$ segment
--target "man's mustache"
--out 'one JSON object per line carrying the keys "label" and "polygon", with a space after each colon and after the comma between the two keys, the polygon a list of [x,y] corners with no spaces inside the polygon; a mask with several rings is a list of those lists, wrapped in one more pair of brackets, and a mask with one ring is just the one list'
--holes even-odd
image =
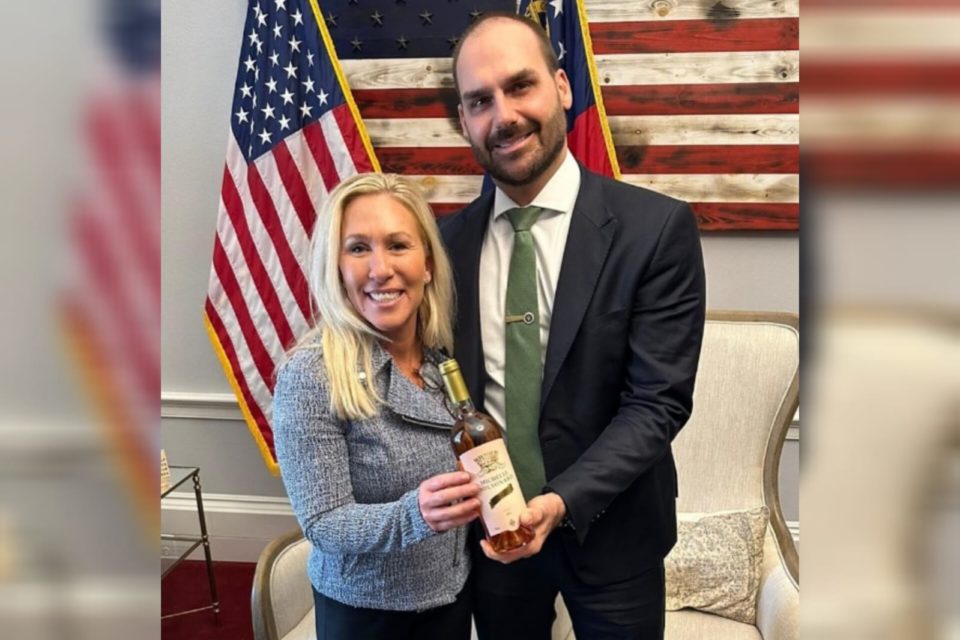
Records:
{"label": "man's mustache", "polygon": [[494,146],[507,141],[518,136],[539,131],[539,127],[535,124],[530,124],[526,131],[517,124],[511,124],[499,128],[489,135],[486,141],[487,150],[492,150]]}

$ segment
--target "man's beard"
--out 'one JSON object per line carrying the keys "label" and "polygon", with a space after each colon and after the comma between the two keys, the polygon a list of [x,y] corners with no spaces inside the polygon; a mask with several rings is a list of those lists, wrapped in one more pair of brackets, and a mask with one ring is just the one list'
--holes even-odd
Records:
{"label": "man's beard", "polygon": [[531,183],[541,176],[554,162],[562,152],[565,146],[566,132],[566,117],[563,109],[559,106],[544,126],[537,126],[529,133],[540,138],[541,146],[529,166],[516,169],[511,173],[507,167],[501,165],[494,157],[492,149],[495,145],[520,133],[520,126],[515,123],[498,129],[490,134],[482,147],[477,145],[471,140],[471,146],[475,159],[491,176],[495,181],[512,186],[521,186]]}

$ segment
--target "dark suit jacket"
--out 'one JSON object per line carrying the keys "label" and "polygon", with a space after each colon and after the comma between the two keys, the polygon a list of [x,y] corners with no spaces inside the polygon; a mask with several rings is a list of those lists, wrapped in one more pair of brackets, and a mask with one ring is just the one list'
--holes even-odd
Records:
{"label": "dark suit jacket", "polygon": [[[670,444],[690,415],[705,314],[705,281],[698,229],[689,205],[657,193],[599,176],[581,168],[581,186],[574,208],[556,293],[542,381],[539,431],[548,489],[562,496],[575,529],[556,529],[581,581],[600,585],[634,576],[663,559],[676,541],[676,472]],[[486,380],[478,303],[478,276],[481,248],[493,201],[493,192],[488,192],[441,225],[455,273],[458,295],[455,352],[475,402],[482,407]]]}

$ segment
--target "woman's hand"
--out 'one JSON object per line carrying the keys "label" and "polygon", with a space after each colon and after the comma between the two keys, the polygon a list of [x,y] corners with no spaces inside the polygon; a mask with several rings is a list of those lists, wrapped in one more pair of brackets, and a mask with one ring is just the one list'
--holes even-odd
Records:
{"label": "woman's hand", "polygon": [[434,475],[420,484],[418,494],[418,503],[423,519],[435,532],[443,532],[470,522],[480,515],[480,502],[477,496],[480,490],[480,486],[471,481],[470,475],[462,471]]}

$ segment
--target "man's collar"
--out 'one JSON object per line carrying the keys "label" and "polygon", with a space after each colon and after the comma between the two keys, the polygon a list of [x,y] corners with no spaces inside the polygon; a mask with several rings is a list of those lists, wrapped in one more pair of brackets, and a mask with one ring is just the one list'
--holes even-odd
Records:
{"label": "man's collar", "polygon": [[[579,166],[568,148],[565,159],[560,166],[544,187],[533,199],[529,206],[538,206],[553,211],[565,212],[573,209],[579,189],[581,177]],[[519,206],[497,186],[492,210],[494,219],[511,209]]]}

